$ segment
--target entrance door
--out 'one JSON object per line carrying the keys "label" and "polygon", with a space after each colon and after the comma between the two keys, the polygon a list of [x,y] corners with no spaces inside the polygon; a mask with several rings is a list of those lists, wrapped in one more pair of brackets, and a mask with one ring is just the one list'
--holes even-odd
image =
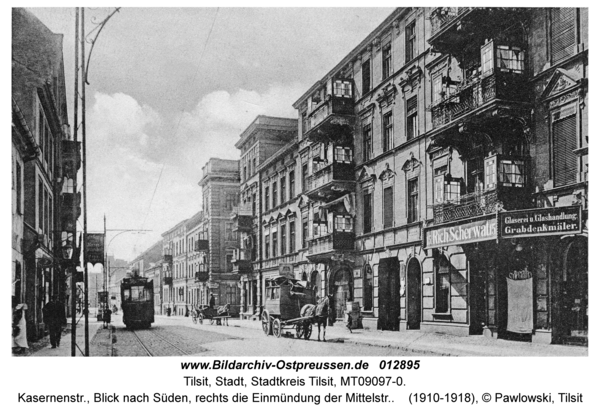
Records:
{"label": "entrance door", "polygon": [[351,300],[351,271],[345,268],[342,268],[337,271],[334,278],[333,292],[335,303],[335,314],[336,318],[340,319],[344,318],[346,302]]}
{"label": "entrance door", "polygon": [[398,331],[399,327],[400,304],[399,262],[396,257],[392,258],[381,259],[379,263],[379,273],[378,277],[379,287],[379,329],[386,330]]}
{"label": "entrance door", "polygon": [[588,245],[586,240],[578,238],[568,247],[565,255],[563,269],[563,275],[561,285],[561,314],[560,329],[563,342],[577,344],[586,344],[588,331]]}
{"label": "entrance door", "polygon": [[479,269],[472,266],[470,271],[469,286],[469,319],[470,323],[469,328],[469,333],[473,335],[482,334],[483,332],[483,327],[486,323],[485,300],[485,277],[487,273],[484,269]]}
{"label": "entrance door", "polygon": [[407,329],[420,329],[421,315],[421,268],[418,260],[413,258],[408,262],[407,271],[407,285],[406,289],[407,301]]}

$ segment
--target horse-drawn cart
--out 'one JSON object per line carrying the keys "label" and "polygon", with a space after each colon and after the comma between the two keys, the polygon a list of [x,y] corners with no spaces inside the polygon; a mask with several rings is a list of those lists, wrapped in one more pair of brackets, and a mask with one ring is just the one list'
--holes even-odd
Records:
{"label": "horse-drawn cart", "polygon": [[205,319],[210,321],[211,326],[216,322],[216,325],[224,325],[228,326],[228,319],[232,317],[229,312],[230,307],[228,303],[225,305],[217,308],[213,308],[209,306],[202,307],[196,313],[192,315],[194,324],[198,320],[202,324]]}
{"label": "horse-drawn cart", "polygon": [[297,338],[309,339],[312,332],[312,328],[313,316],[302,317],[301,313],[302,309],[308,304],[315,305],[315,300],[314,289],[305,282],[281,276],[266,280],[266,288],[265,307],[262,314],[261,320],[263,331],[268,335],[272,334],[277,337],[281,337],[283,329],[295,330],[295,334]]}

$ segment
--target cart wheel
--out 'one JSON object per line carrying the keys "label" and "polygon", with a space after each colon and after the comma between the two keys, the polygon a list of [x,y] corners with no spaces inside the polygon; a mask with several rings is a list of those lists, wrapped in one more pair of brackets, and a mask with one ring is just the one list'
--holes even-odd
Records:
{"label": "cart wheel", "polygon": [[271,325],[270,318],[268,311],[264,310],[262,314],[261,319],[262,328],[264,332],[266,335],[270,335],[272,333],[271,329]]}
{"label": "cart wheel", "polygon": [[204,318],[201,314],[198,318],[200,324],[203,324],[203,320]]}
{"label": "cart wheel", "polygon": [[272,328],[273,332],[273,335],[280,339],[282,331],[281,328],[281,322],[279,319],[275,319],[273,322]]}
{"label": "cart wheel", "polygon": [[215,321],[215,320],[211,318],[210,320],[210,324],[213,325]]}
{"label": "cart wheel", "polygon": [[312,325],[311,323],[307,323],[304,327],[304,339],[307,340],[310,338],[312,331]]}
{"label": "cart wheel", "polygon": [[305,327],[304,325],[299,323],[300,324],[296,324],[295,330],[296,328],[296,337],[297,339],[301,339],[304,335],[304,331]]}

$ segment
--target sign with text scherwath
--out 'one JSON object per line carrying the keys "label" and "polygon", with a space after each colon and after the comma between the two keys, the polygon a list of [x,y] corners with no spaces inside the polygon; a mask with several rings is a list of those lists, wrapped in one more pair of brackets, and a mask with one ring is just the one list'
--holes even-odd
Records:
{"label": "sign with text scherwath", "polygon": [[500,214],[500,234],[501,238],[508,238],[531,237],[582,233],[582,215],[580,206],[567,206],[561,207],[514,211],[504,212]]}
{"label": "sign with text scherwath", "polygon": [[497,239],[497,226],[495,217],[492,219],[480,220],[472,222],[458,224],[441,227],[429,228],[424,228],[425,245],[425,249],[478,242]]}
{"label": "sign with text scherwath", "polygon": [[103,264],[104,262],[104,234],[92,234],[88,233],[85,240],[87,256],[85,258],[85,262],[94,265],[98,263]]}

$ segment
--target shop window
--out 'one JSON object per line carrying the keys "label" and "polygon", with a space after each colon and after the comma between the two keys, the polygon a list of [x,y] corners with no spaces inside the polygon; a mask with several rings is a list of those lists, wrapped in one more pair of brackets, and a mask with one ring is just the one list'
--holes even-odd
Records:
{"label": "shop window", "polygon": [[435,288],[435,312],[441,314],[450,312],[450,287],[451,283],[450,272],[450,266],[448,260],[443,256],[439,259],[436,273]]}
{"label": "shop window", "polygon": [[387,152],[389,150],[393,148],[393,115],[391,111],[383,115],[383,152]]}
{"label": "shop window", "polygon": [[393,226],[394,216],[393,186],[390,186],[383,189],[383,228],[389,228]]}
{"label": "shop window", "polygon": [[416,222],[419,218],[418,203],[418,178],[408,180],[408,192],[407,196],[408,200],[408,223]]}
{"label": "shop window", "polygon": [[334,83],[334,94],[336,97],[351,98],[352,98],[352,84],[350,81],[340,80],[335,80]]}
{"label": "shop window", "polygon": [[373,281],[373,271],[371,265],[367,264],[364,269],[363,276],[363,311],[372,311],[373,309],[374,294]]}

